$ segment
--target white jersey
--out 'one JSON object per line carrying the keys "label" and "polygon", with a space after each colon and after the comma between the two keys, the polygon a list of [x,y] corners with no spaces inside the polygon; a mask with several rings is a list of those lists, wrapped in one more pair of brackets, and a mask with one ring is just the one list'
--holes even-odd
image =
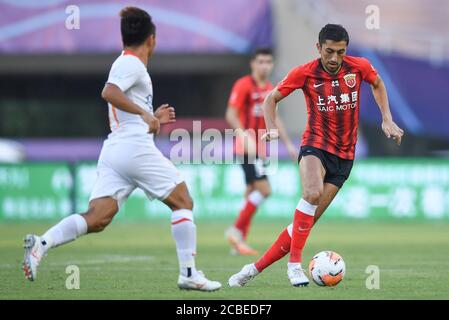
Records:
{"label": "white jersey", "polygon": [[[125,94],[128,98],[145,110],[153,114],[152,100],[153,96],[153,91],[151,79],[146,67],[140,59],[134,55],[123,51],[121,55],[115,60],[111,68],[107,82],[118,86]],[[149,127],[142,119],[140,115],[130,113],[123,111],[108,103],[109,111],[109,120],[111,131],[105,143],[107,144],[120,142],[121,143],[127,143],[144,145],[153,144],[153,134],[148,133]]]}
{"label": "white jersey", "polygon": [[[91,194],[90,200],[105,197],[110,197],[117,200],[119,207],[137,187],[142,189],[150,200],[155,199],[164,200],[183,179],[179,172],[170,160],[163,156],[154,143],[152,134],[148,134],[148,126],[139,115],[128,113],[120,110],[109,103],[109,115],[111,127],[111,132],[104,144],[97,164],[97,179]],[[150,77],[144,64],[135,56],[125,52],[113,63],[107,82],[117,86],[135,103],[148,112],[153,113],[152,101],[153,91]]]}

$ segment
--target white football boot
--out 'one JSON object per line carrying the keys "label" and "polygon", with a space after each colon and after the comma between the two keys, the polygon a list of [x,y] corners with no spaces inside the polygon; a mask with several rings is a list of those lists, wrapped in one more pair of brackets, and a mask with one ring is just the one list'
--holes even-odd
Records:
{"label": "white football boot", "polygon": [[237,273],[233,275],[229,278],[228,283],[230,287],[242,287],[252,279],[259,273],[254,264],[247,264]]}
{"label": "white football boot", "polygon": [[24,238],[24,247],[25,251],[24,256],[23,263],[22,267],[25,275],[25,278],[31,281],[35,280],[37,276],[37,268],[42,258],[45,253],[44,247],[42,243],[42,239],[38,236],[29,234]]}
{"label": "white football boot", "polygon": [[304,271],[301,267],[301,265],[296,265],[298,266],[289,267],[287,271],[287,274],[291,284],[296,287],[299,287],[308,286],[309,282],[309,280],[306,275]]}
{"label": "white football boot", "polygon": [[219,290],[222,286],[220,282],[216,281],[212,281],[207,279],[202,271],[197,271],[195,275],[188,277],[179,274],[178,283],[178,287],[183,290],[190,290],[207,291],[209,292]]}

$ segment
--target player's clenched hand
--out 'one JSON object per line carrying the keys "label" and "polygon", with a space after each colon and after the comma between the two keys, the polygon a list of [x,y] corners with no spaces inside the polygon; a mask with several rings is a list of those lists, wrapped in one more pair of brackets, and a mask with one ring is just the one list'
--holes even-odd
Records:
{"label": "player's clenched hand", "polygon": [[154,114],[159,120],[160,124],[163,124],[176,122],[175,109],[167,104],[163,104],[156,110]]}
{"label": "player's clenched hand", "polygon": [[266,132],[261,136],[261,140],[268,141],[275,140],[279,138],[279,133],[277,129],[271,129],[273,130],[269,130]]}
{"label": "player's clenched hand", "polygon": [[382,123],[382,129],[385,134],[389,139],[392,138],[397,141],[397,145],[400,145],[404,132],[394,121],[390,120],[384,120]]}
{"label": "player's clenched hand", "polygon": [[146,112],[141,115],[141,116],[144,121],[148,124],[149,128],[148,132],[158,134],[160,129],[160,122],[158,118],[147,112]]}

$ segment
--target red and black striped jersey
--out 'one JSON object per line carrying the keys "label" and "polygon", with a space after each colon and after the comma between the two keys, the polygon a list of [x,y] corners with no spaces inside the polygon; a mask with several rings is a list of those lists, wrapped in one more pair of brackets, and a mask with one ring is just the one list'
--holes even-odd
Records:
{"label": "red and black striped jersey", "polygon": [[259,129],[265,129],[265,123],[262,109],[262,105],[266,95],[274,88],[268,80],[264,87],[259,87],[250,74],[239,79],[234,84],[230,96],[228,104],[232,107],[237,109],[240,121],[245,129],[253,129],[257,131]]}
{"label": "red and black striped jersey", "polygon": [[325,71],[319,58],[291,70],[288,74],[277,86],[277,90],[285,97],[297,89],[302,89],[305,95],[308,117],[306,128],[303,135],[301,144],[315,147],[326,151],[345,159],[354,159],[359,113],[359,93],[362,80],[372,84],[377,79],[377,72],[367,59],[359,57],[345,56],[340,69],[336,74],[331,74]]}

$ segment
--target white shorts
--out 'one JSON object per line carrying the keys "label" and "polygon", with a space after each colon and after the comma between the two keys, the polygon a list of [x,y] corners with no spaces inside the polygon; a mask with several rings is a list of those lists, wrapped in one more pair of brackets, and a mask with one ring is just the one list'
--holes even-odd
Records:
{"label": "white shorts", "polygon": [[102,149],[98,162],[97,169],[97,178],[89,201],[103,197],[111,197],[117,200],[119,207],[137,187],[142,189],[150,200],[156,199],[163,200],[169,195],[178,184],[184,181],[180,173],[170,160],[165,157],[154,145],[144,146],[120,143],[113,144],[105,144]]}

